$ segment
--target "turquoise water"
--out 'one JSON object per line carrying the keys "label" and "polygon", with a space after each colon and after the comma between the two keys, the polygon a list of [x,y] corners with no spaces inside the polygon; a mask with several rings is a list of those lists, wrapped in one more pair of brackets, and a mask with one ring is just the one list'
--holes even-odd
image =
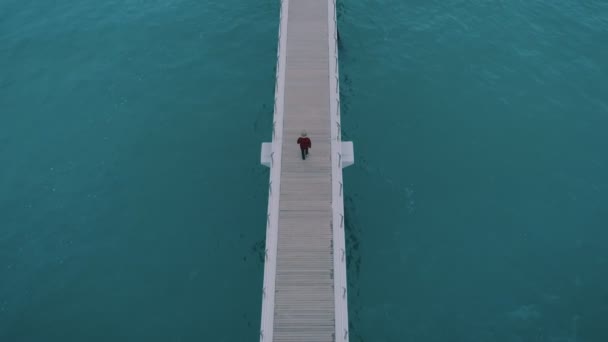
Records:
{"label": "turquoise water", "polygon": [[257,336],[263,267],[259,255],[265,234],[267,170],[259,165],[259,143],[270,136],[278,3],[250,4],[240,1],[83,1],[42,2],[1,0],[0,5],[1,92],[0,101],[0,341],[247,341]]}
{"label": "turquoise water", "polygon": [[608,2],[599,1],[392,1],[342,1],[341,10],[343,124],[347,138],[354,140],[357,159],[355,169],[345,171],[350,249],[349,287],[353,341],[492,341],[509,342],[538,341],[557,342],[608,341],[606,318],[608,311],[608,159],[606,134],[608,119]]}
{"label": "turquoise water", "polygon": [[[54,2],[0,0],[0,341],[256,341],[259,327],[266,200],[267,170],[258,165],[259,143],[270,139],[279,2],[161,0],[60,1]],[[339,2],[344,136],[355,142],[356,165],[345,170],[349,262],[351,341],[491,341],[607,342],[605,318],[608,313],[608,207],[608,157],[605,133],[608,123],[608,5],[601,1],[436,1],[353,0]]]}

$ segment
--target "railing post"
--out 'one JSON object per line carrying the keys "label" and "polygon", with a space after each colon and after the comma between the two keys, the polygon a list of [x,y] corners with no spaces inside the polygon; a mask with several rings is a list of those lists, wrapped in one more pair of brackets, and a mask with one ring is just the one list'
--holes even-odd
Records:
{"label": "railing post", "polygon": [[343,214],[340,214],[341,218],[340,228],[341,227],[342,229],[343,226],[344,218]]}
{"label": "railing post", "polygon": [[336,122],[338,131],[338,140],[340,140],[341,132],[341,126],[339,122]]}
{"label": "railing post", "polygon": [[339,117],[340,109],[340,100],[338,96],[336,100],[337,104],[337,110],[336,112]]}
{"label": "railing post", "polygon": [[[276,70],[276,74],[275,78],[278,80],[280,64],[280,61],[279,54],[277,55]],[[278,50],[279,52],[280,54],[280,49]]]}
{"label": "railing post", "polygon": [[340,186],[339,196],[342,197],[343,183],[341,182],[339,182]]}

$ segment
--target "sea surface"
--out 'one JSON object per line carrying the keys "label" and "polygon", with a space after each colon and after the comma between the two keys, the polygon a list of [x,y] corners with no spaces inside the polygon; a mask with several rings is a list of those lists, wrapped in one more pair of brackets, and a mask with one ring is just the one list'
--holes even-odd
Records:
{"label": "sea surface", "polygon": [[[271,139],[279,1],[195,0],[0,0],[0,342],[138,341],[258,341],[260,314],[268,170],[259,165],[260,143]],[[351,342],[608,342],[608,2],[597,0],[338,0],[343,139],[354,141],[356,164],[344,170]]]}

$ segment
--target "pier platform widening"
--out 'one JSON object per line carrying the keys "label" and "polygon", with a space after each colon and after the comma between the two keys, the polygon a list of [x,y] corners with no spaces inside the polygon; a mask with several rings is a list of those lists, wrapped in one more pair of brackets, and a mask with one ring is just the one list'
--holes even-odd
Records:
{"label": "pier platform widening", "polygon": [[[282,0],[281,4],[272,143],[262,143],[261,163],[270,167],[269,192],[260,342],[286,341],[319,342],[348,341],[347,288],[342,169],[354,163],[353,144],[341,141],[336,7],[334,0]],[[312,142],[309,158],[302,160],[296,141],[302,130],[306,130]]]}

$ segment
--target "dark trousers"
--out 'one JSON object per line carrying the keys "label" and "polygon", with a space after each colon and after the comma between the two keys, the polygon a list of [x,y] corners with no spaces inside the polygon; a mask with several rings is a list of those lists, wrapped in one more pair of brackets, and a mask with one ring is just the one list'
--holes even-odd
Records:
{"label": "dark trousers", "polygon": [[304,161],[306,157],[307,154],[308,156],[308,148],[301,148],[302,158]]}

